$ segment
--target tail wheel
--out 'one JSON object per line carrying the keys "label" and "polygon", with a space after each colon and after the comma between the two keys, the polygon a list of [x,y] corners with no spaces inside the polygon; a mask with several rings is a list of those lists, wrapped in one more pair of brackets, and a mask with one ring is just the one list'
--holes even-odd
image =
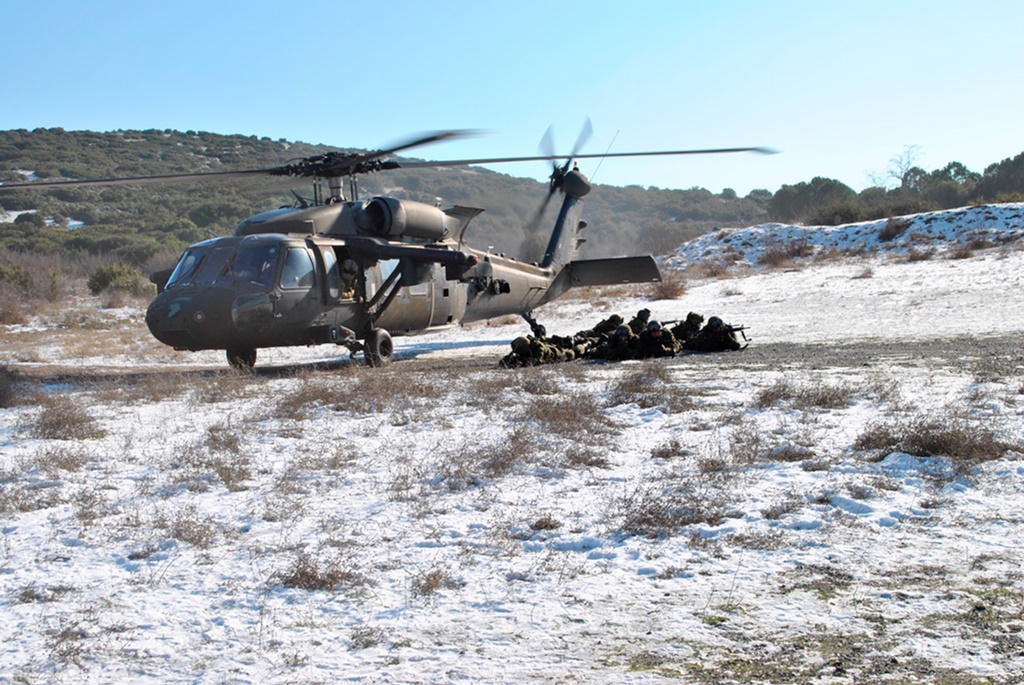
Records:
{"label": "tail wheel", "polygon": [[372,330],[367,336],[364,342],[365,349],[364,354],[365,360],[368,365],[372,367],[381,367],[390,363],[393,359],[394,348],[391,337],[387,330],[380,328]]}
{"label": "tail wheel", "polygon": [[227,361],[235,369],[246,372],[251,372],[256,362],[257,352],[256,348],[245,348],[241,349],[228,349],[226,352]]}

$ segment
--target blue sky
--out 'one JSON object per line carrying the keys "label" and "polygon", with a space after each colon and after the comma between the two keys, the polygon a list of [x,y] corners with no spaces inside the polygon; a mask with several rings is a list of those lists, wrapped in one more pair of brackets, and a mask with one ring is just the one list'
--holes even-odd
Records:
{"label": "blue sky", "polygon": [[[459,128],[484,129],[487,135],[425,148],[413,154],[433,159],[535,154],[544,131],[552,124],[558,151],[569,151],[586,116],[593,121],[594,134],[584,152],[758,146],[777,148],[783,154],[619,160],[580,165],[600,183],[749,192],[827,175],[860,190],[885,173],[889,160],[915,145],[918,164],[929,171],[956,160],[975,170],[1024,151],[1024,93],[1019,72],[1024,63],[1024,3],[1009,1],[728,1],[577,2],[329,1],[302,3],[221,0],[121,1],[8,0],[1,14],[5,28],[0,46],[0,129],[48,127],[96,130],[166,128],[243,134],[374,149],[423,131]],[[545,164],[539,162],[493,167],[516,176],[545,177]]]}

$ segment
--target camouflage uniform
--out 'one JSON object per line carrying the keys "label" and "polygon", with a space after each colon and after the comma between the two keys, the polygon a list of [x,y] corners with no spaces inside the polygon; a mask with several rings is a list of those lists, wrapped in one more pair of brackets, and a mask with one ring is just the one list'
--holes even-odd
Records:
{"label": "camouflage uniform", "polygon": [[659,357],[672,357],[679,351],[680,347],[671,331],[663,329],[658,321],[650,321],[645,331],[639,337],[637,344],[637,353],[640,358]]}
{"label": "camouflage uniform", "polygon": [[636,316],[629,322],[628,327],[634,335],[638,335],[646,330],[651,313],[650,310],[645,308],[638,311]]}
{"label": "camouflage uniform", "polygon": [[613,314],[590,329],[582,330],[576,333],[573,337],[574,343],[595,346],[601,342],[603,336],[606,340],[623,322],[623,318],[617,314]]}
{"label": "camouflage uniform", "polygon": [[684,321],[670,329],[678,343],[683,346],[689,341],[695,338],[699,333],[704,320],[704,316],[690,311]]}
{"label": "camouflage uniform", "polygon": [[718,317],[711,317],[708,322],[696,337],[686,343],[685,349],[704,352],[716,352],[730,350],[740,350],[742,346],[736,338],[735,333]]}
{"label": "camouflage uniform", "polygon": [[590,353],[590,357],[612,361],[618,361],[637,358],[637,347],[638,337],[632,333],[628,326],[619,326],[611,338],[601,343]]}
{"label": "camouflage uniform", "polygon": [[500,365],[505,368],[514,368],[574,360],[575,356],[575,349],[565,349],[549,342],[542,338],[533,336],[520,336],[511,342],[512,352],[500,361]]}

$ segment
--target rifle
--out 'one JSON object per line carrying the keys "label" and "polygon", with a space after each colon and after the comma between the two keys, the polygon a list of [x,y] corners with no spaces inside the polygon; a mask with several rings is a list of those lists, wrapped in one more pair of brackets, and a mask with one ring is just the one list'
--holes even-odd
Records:
{"label": "rifle", "polygon": [[740,333],[744,341],[749,343],[749,339],[747,337],[744,332],[748,328],[743,325],[736,326],[730,325],[726,325],[723,329],[730,334],[738,332]]}

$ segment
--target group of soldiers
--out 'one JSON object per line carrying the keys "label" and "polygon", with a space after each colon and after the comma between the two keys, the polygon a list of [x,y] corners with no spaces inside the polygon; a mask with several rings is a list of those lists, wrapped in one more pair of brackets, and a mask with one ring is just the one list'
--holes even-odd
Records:
{"label": "group of soldiers", "polygon": [[502,367],[510,368],[583,359],[597,359],[612,361],[674,356],[684,351],[711,352],[743,349],[735,333],[742,333],[743,327],[729,326],[716,316],[712,317],[705,323],[702,315],[692,312],[683,320],[664,324],[650,318],[651,310],[641,309],[627,324],[621,316],[614,314],[593,327],[570,336],[547,336],[544,327],[529,319],[533,330],[533,335],[519,337],[511,342],[512,352],[501,360]]}

